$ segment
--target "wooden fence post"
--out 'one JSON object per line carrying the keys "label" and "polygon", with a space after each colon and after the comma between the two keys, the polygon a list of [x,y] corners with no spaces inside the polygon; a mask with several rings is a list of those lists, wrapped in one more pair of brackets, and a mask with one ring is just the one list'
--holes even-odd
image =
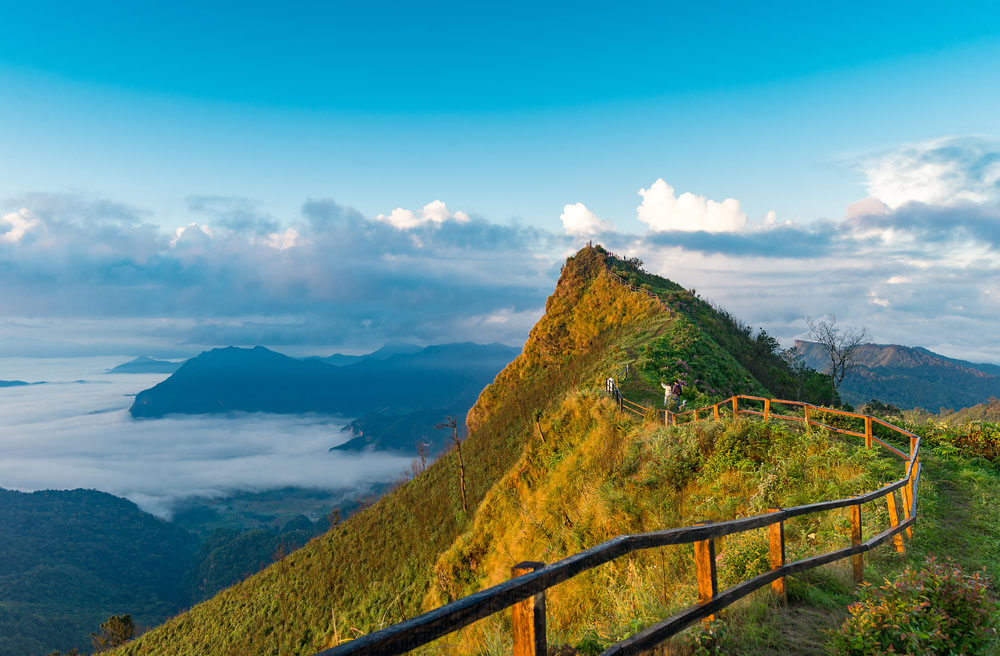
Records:
{"label": "wooden fence post", "polygon": [[732,398],[732,403],[734,419],[735,419],[738,413],[738,398],[735,394]]}
{"label": "wooden fence post", "polygon": [[914,435],[910,437],[910,459],[914,458],[915,454],[916,446],[917,436]]}
{"label": "wooden fence post", "polygon": [[699,416],[698,409],[694,409],[693,412],[693,419],[695,422],[699,420]]}
{"label": "wooden fence post", "polygon": [[[910,514],[910,495],[908,489],[908,484],[900,489],[900,493],[902,504],[902,508],[904,516],[904,520],[909,518]],[[912,538],[912,532],[909,526],[905,529],[908,538]]]}
{"label": "wooden fence post", "polygon": [[765,399],[764,404],[764,420],[765,422],[769,420],[770,410],[770,399]]}
{"label": "wooden fence post", "polygon": [[713,417],[716,422],[720,419],[719,408],[719,404],[715,404],[713,407]]}
{"label": "wooden fence post", "polygon": [[867,449],[871,449],[873,446],[873,430],[872,421],[871,417],[865,416],[865,445]]}
{"label": "wooden fence post", "polygon": [[803,406],[804,412],[804,421],[807,433],[810,427],[810,408],[807,404]]}
{"label": "wooden fence post", "polygon": [[[907,499],[907,516],[909,516],[916,504],[916,500],[913,493],[913,483],[919,464],[919,455],[913,458],[908,480],[904,488]],[[912,525],[906,528],[907,537],[912,538]]]}
{"label": "wooden fence post", "polygon": [[[717,593],[717,578],[714,539],[693,542],[696,568],[698,595],[698,604],[704,604],[713,599]],[[712,622],[715,618],[714,614],[705,618],[704,622]],[[708,522],[701,522],[695,525],[702,525]]]}
{"label": "wooden fence post", "polygon": [[[851,526],[851,536],[852,546],[859,546],[862,542],[861,519],[861,509],[860,504],[855,504],[850,506]],[[863,554],[859,553],[852,556],[853,564],[853,572],[855,583],[861,584],[864,580],[863,567]]]}
{"label": "wooden fence post", "polygon": [[[896,528],[899,524],[899,519],[895,499],[895,492],[893,491],[886,495],[889,516],[892,527]],[[901,534],[897,533],[893,538],[895,550],[900,553],[906,553]]]}
{"label": "wooden fence post", "polygon": [[[545,600],[545,593],[543,591],[514,605],[512,609],[513,656],[545,656],[547,652],[546,639]],[[542,562],[524,561],[512,567],[512,578],[532,572],[544,566]]]}
{"label": "wooden fence post", "polygon": [[[769,548],[770,564],[772,571],[781,567],[785,564],[785,543],[783,525],[783,521],[779,521],[769,525],[768,529],[769,539]],[[787,601],[787,597],[785,585],[785,577],[780,577],[771,583],[772,590],[783,603]],[[778,512],[781,508],[773,507],[769,507],[766,512]]]}

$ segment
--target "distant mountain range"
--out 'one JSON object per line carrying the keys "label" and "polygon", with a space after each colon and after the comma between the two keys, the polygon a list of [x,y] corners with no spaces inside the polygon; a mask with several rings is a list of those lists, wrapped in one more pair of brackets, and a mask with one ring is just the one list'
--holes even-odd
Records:
{"label": "distant mountain range", "polygon": [[461,421],[481,391],[521,350],[501,344],[456,343],[421,347],[393,343],[367,356],[334,355],[329,358],[294,359],[260,346],[250,349],[232,347],[213,349],[185,362],[174,374],[156,386],[138,394],[129,412],[136,418],[155,418],[174,413],[191,414],[241,412],[295,413],[318,412],[359,418],[352,426],[356,436],[342,449],[375,448],[414,451],[419,440],[438,445],[447,437],[432,428],[447,415],[457,415]]}
{"label": "distant mountain range", "polygon": [[117,366],[110,370],[108,373],[113,374],[135,374],[158,373],[173,373],[182,366],[183,362],[174,362],[163,360],[158,360],[145,356],[140,356],[130,361]]}
{"label": "distant mountain range", "polygon": [[14,381],[0,380],[0,388],[5,387],[25,386],[31,384],[23,381]]}
{"label": "distant mountain range", "polygon": [[[845,379],[840,388],[841,398],[856,406],[874,398],[904,409],[921,408],[934,413],[945,407],[953,410],[974,406],[1000,395],[1000,365],[980,364],[946,357],[923,348],[897,345],[863,344],[858,349],[858,366]],[[808,365],[821,372],[828,370],[829,362],[822,346],[817,343],[797,340],[795,345]]]}
{"label": "distant mountain range", "polygon": [[404,342],[392,341],[387,343],[379,349],[371,353],[360,355],[346,355],[338,353],[333,354],[324,358],[314,358],[336,366],[340,366],[356,363],[366,359],[384,360],[395,355],[416,353],[424,349],[421,346]]}

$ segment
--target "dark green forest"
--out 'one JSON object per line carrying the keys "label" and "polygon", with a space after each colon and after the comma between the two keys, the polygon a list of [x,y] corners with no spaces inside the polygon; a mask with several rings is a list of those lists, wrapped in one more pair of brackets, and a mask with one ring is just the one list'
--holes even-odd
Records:
{"label": "dark green forest", "polygon": [[131,614],[138,631],[151,627],[256,572],[330,527],[326,521],[314,523],[302,515],[275,529],[216,529],[202,541],[196,534],[141,510],[132,502],[106,493],[85,489],[24,493],[0,488],[0,656],[44,656],[55,650],[91,652],[91,635],[112,615]]}

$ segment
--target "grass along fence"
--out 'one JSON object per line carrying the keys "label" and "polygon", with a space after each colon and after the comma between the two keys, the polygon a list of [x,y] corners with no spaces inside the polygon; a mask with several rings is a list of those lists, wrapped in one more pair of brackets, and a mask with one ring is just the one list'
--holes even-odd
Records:
{"label": "grass along fence", "polygon": [[[765,420],[802,421],[807,429],[813,426],[864,439],[868,449],[877,444],[905,462],[904,477],[864,495],[786,508],[771,508],[767,513],[751,517],[636,534],[621,535],[551,564],[523,562],[513,566],[511,579],[418,616],[321,652],[315,656],[392,655],[405,653],[513,605],[513,652],[515,656],[545,656],[545,590],[582,572],[640,550],[683,544],[693,544],[699,602],[604,650],[603,656],[636,654],[660,643],[700,620],[710,620],[719,611],[769,583],[774,593],[784,599],[786,576],[851,557],[855,582],[863,582],[863,554],[891,539],[897,551],[904,552],[903,532],[912,537],[921,467],[919,460],[920,437],[875,417],[791,401],[740,395],[704,408],[678,413],[646,407],[623,398],[611,377],[607,384],[621,411],[652,418],[662,415],[666,425],[689,421],[716,421],[742,415],[762,416]],[[792,518],[847,507],[851,525],[851,544],[845,548],[786,563],[784,522]],[[719,592],[716,573],[715,540],[726,536],[767,527],[771,570]],[[865,540],[862,534],[861,506],[886,498],[890,527]],[[909,439],[909,455],[873,435],[876,424]],[[846,421],[861,419],[864,432],[820,422],[827,413]],[[801,408],[803,416],[788,414],[787,408]],[[896,506],[896,491],[900,491],[901,511]]]}
{"label": "grass along fence", "polygon": [[646,295],[657,301],[661,308],[669,314],[670,310],[669,308],[659,295],[650,290],[643,287],[638,287],[634,285],[625,278],[609,268],[606,269],[610,276],[633,292],[641,293]]}

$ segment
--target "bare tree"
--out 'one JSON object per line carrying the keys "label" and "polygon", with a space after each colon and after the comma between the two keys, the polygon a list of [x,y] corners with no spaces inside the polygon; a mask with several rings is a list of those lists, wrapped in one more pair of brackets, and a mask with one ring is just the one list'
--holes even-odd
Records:
{"label": "bare tree", "polygon": [[457,421],[454,417],[448,416],[445,421],[438,424],[434,427],[437,429],[452,428],[452,434],[450,438],[454,444],[456,449],[459,463],[460,486],[463,508],[467,512],[467,507],[464,462],[461,450],[461,440],[458,433]]}
{"label": "bare tree", "polygon": [[410,470],[411,478],[415,478],[424,472],[427,468],[428,450],[429,444],[424,441],[424,436],[421,436],[415,443],[417,453],[417,457],[412,460],[410,466]]}
{"label": "bare tree", "polygon": [[809,329],[809,336],[812,341],[819,343],[828,356],[831,364],[829,372],[834,384],[838,388],[846,376],[857,364],[857,350],[868,336],[867,328],[848,327],[843,329],[837,326],[836,316],[831,316],[829,322],[825,321],[816,322],[811,318],[806,319]]}
{"label": "bare tree", "polygon": [[802,401],[802,397],[805,386],[810,374],[814,370],[806,364],[803,354],[794,346],[780,352],[780,356],[788,365],[795,383],[795,400]]}

